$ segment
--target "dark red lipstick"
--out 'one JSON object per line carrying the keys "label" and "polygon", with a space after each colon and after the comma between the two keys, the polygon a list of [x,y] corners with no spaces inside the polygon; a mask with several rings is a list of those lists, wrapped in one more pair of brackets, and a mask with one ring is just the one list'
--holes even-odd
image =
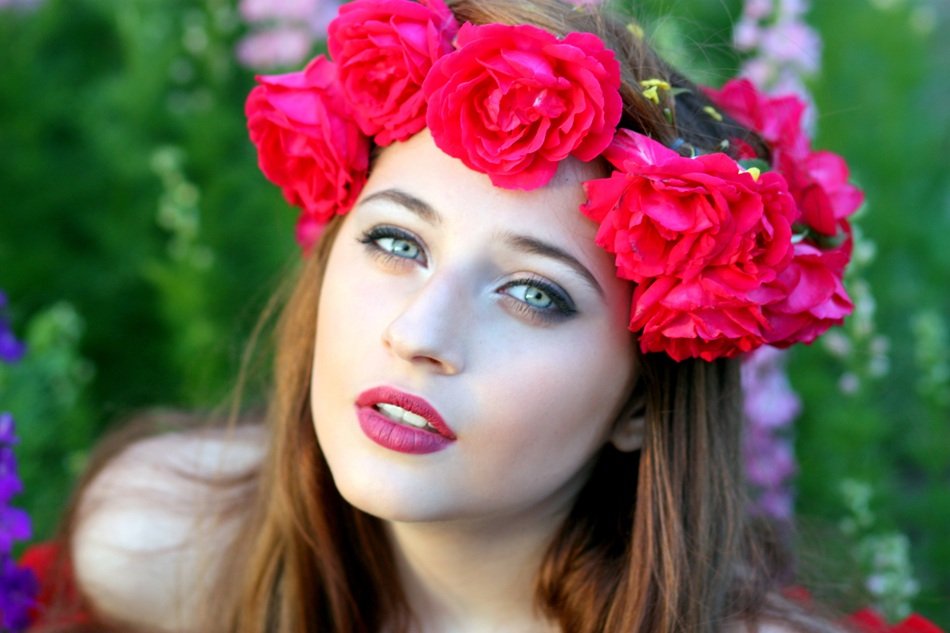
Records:
{"label": "dark red lipstick", "polygon": [[456,440],[456,436],[435,408],[424,399],[389,387],[375,387],[365,391],[358,396],[355,402],[360,427],[369,438],[381,446],[399,452],[411,454],[426,454],[444,449]]}

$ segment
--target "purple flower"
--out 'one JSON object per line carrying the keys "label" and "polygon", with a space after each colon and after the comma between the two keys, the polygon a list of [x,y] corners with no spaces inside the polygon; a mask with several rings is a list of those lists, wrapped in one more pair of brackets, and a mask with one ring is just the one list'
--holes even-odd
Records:
{"label": "purple flower", "polygon": [[[31,570],[18,567],[11,557],[12,548],[15,541],[25,541],[31,537],[31,524],[29,515],[23,510],[8,505],[13,496],[21,492],[24,487],[18,475],[16,458],[12,447],[18,443],[14,418],[10,413],[0,411],[0,631],[15,633],[25,631],[30,622],[30,610],[35,605],[38,592],[38,582]],[[18,361],[25,353],[25,346],[14,337],[4,313],[8,302],[5,293],[0,289],[0,361],[11,363]],[[0,0],[0,8],[5,7],[4,0]]]}
{"label": "purple flower", "polygon": [[9,413],[5,412],[0,414],[0,446],[9,446],[18,443],[18,439],[15,434],[15,424],[13,416]]}
{"label": "purple flower", "polygon": [[22,509],[0,506],[0,556],[7,556],[12,550],[13,541],[27,541],[31,536],[31,523],[29,515]]}
{"label": "purple flower", "polygon": [[38,581],[31,570],[18,567],[10,558],[4,557],[0,561],[0,630],[14,632],[25,631],[30,623],[30,609],[36,605],[36,599],[39,589]]}
{"label": "purple flower", "polygon": [[7,303],[7,298],[4,292],[0,289],[0,361],[8,363],[14,363],[20,360],[25,352],[25,345],[16,339],[4,314]]}
{"label": "purple flower", "polygon": [[7,504],[12,497],[21,492],[23,488],[22,483],[18,476],[16,459],[12,449],[8,446],[0,446],[0,504]]}
{"label": "purple flower", "polygon": [[7,322],[2,318],[0,318],[0,361],[8,363],[14,363],[20,360],[25,352],[25,345],[16,339],[11,331]]}
{"label": "purple flower", "polygon": [[0,414],[0,554],[8,553],[12,546],[12,540],[27,540],[30,536],[30,525],[28,516],[24,511],[6,507],[12,497],[22,491],[22,483],[18,476],[16,459],[12,448],[18,441],[15,432],[15,423],[12,415],[5,412]]}

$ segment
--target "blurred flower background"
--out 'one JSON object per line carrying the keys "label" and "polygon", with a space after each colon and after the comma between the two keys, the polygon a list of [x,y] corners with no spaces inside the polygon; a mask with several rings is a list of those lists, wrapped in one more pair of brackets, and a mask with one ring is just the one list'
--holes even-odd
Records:
{"label": "blurred flower background", "polygon": [[[15,446],[24,493],[16,499],[32,516],[34,539],[49,538],[95,438],[142,409],[159,407],[207,411],[227,402],[248,337],[272,290],[299,257],[293,238],[294,213],[259,174],[244,128],[243,103],[255,73],[294,69],[323,48],[326,25],[339,4],[333,0],[0,0],[0,55],[5,67],[0,89],[0,286],[6,294],[0,345],[0,409],[15,416],[20,443]],[[944,163],[950,148],[950,4],[944,0],[722,0],[622,0],[613,4],[642,21],[647,37],[694,80],[715,86],[740,72],[775,92],[795,92],[816,105],[808,122],[816,146],[844,154],[869,201],[857,221],[856,263],[848,286],[857,308],[847,324],[810,347],[782,354],[769,349],[749,360],[743,378],[748,390],[747,469],[760,512],[810,551],[798,569],[813,592],[855,607],[870,603],[895,620],[913,609],[950,628],[950,293],[950,184]],[[251,406],[264,397],[265,352],[253,367],[244,397]],[[579,11],[597,2],[577,0]]]}

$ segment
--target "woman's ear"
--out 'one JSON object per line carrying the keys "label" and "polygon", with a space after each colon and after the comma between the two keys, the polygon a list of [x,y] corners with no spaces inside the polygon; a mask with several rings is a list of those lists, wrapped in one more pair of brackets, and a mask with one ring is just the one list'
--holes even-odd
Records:
{"label": "woman's ear", "polygon": [[616,449],[622,452],[632,452],[638,450],[642,447],[645,430],[645,395],[641,381],[626,404],[614,425],[609,441]]}

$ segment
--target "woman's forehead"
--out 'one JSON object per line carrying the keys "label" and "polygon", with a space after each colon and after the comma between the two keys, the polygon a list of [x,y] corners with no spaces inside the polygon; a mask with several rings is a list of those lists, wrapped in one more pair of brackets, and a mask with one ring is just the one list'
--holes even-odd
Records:
{"label": "woman's forehead", "polygon": [[381,150],[361,197],[360,203],[387,190],[397,190],[417,198],[431,207],[438,214],[451,217],[455,214],[467,220],[475,220],[486,228],[522,232],[526,229],[546,234],[559,233],[583,236],[586,245],[591,245],[596,226],[580,213],[579,207],[586,200],[582,182],[604,175],[605,167],[598,162],[584,163],[572,158],[562,161],[554,178],[543,187],[529,191],[505,189],[494,186],[487,175],[469,169],[460,161],[442,152],[436,145],[428,131],[424,130],[404,142],[396,143]]}

